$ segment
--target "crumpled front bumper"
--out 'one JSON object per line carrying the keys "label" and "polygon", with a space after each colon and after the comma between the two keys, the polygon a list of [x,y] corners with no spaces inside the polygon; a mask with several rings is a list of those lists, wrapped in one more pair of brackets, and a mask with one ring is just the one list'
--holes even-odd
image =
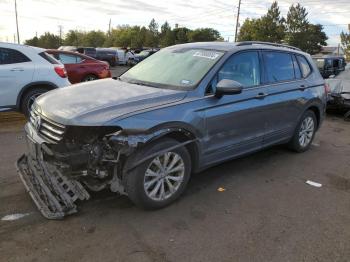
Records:
{"label": "crumpled front bumper", "polygon": [[26,189],[27,190],[43,216],[49,219],[61,219],[65,216],[77,212],[77,207],[75,203],[78,200],[87,200],[90,196],[89,194],[79,181],[70,179],[63,174],[57,166],[43,160],[41,148],[41,144],[35,141],[35,135],[30,137],[32,127],[27,124],[26,128],[27,134],[27,141],[29,153],[20,157],[16,164],[18,173]]}

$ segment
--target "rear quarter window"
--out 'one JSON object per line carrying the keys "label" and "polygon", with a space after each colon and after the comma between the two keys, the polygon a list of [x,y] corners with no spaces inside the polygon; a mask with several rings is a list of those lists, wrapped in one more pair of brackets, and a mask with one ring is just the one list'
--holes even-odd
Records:
{"label": "rear quarter window", "polygon": [[297,59],[299,63],[301,72],[303,77],[305,78],[305,77],[309,76],[311,72],[311,68],[308,62],[305,57],[298,55],[297,54]]}
{"label": "rear quarter window", "polygon": [[60,64],[60,62],[56,60],[53,56],[54,55],[51,55],[45,52],[43,52],[39,53],[40,56],[48,62],[52,64]]}
{"label": "rear quarter window", "polygon": [[266,51],[268,52],[263,52],[263,55],[265,67],[267,81],[270,83],[285,81],[296,79],[295,78],[293,62],[291,54],[282,52]]}

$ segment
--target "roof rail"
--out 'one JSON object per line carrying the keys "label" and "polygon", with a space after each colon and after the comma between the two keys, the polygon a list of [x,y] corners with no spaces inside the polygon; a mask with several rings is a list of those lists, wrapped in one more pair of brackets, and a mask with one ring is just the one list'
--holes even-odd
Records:
{"label": "roof rail", "polygon": [[259,41],[242,41],[244,42],[239,42],[235,45],[237,46],[254,45],[266,45],[278,47],[282,47],[291,49],[301,51],[299,48],[288,45],[275,43]]}

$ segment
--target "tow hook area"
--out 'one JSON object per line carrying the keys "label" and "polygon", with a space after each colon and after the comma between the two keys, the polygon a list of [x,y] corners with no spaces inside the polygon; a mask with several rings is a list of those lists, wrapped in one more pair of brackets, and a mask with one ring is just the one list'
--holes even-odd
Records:
{"label": "tow hook area", "polygon": [[55,166],[40,160],[33,160],[30,156],[22,155],[17,162],[17,171],[27,190],[43,216],[49,219],[61,219],[65,216],[77,212],[77,207],[74,202],[78,200],[85,200],[89,199],[90,195],[78,181],[74,180],[69,180],[64,176],[61,173]]}

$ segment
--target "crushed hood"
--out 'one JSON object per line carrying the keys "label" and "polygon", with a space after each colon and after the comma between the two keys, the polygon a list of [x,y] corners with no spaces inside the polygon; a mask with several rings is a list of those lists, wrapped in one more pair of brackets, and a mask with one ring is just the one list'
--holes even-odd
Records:
{"label": "crushed hood", "polygon": [[48,92],[36,99],[34,107],[38,111],[44,116],[58,123],[66,125],[95,126],[102,125],[108,121],[143,110],[151,109],[159,106],[180,101],[185,97],[187,92],[167,89],[163,89],[140,85],[131,84],[118,80],[108,79],[100,80],[83,83],[61,88]]}

